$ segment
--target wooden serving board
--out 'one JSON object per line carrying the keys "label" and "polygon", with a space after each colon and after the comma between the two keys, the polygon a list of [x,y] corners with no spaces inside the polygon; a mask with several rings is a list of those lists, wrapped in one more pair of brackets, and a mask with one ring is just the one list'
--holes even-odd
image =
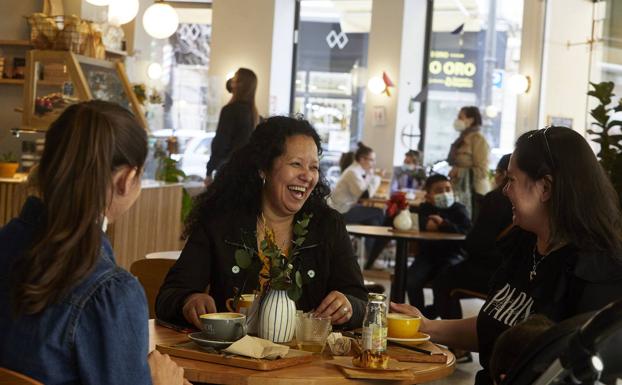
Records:
{"label": "wooden serving board", "polygon": [[414,373],[406,367],[400,367],[398,363],[390,361],[389,365],[389,369],[370,369],[358,368],[353,365],[351,357],[334,357],[333,364],[339,367],[346,378],[357,379],[388,380],[414,380]]}
{"label": "wooden serving board", "polygon": [[430,355],[421,353],[398,346],[395,346],[388,343],[387,350],[390,357],[402,362],[438,363],[446,363],[448,358],[446,354],[441,351],[436,345],[428,341],[422,344],[419,344],[415,346],[434,352]]}
{"label": "wooden serving board", "polygon": [[262,359],[258,359],[222,353],[214,353],[203,350],[192,342],[188,342],[177,344],[157,344],[156,349],[162,353],[168,354],[172,356],[186,358],[203,361],[225,365],[264,371],[268,371],[306,363],[313,361],[314,357],[312,353],[294,349],[290,349],[288,353],[285,357],[273,360]]}

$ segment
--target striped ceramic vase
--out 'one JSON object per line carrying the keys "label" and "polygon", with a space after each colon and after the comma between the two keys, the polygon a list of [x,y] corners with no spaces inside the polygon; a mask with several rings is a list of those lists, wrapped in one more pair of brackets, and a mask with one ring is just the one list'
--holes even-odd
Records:
{"label": "striped ceramic vase", "polygon": [[259,313],[259,324],[258,337],[277,343],[286,343],[291,341],[294,335],[295,330],[296,310],[295,302],[288,297],[286,290],[268,290],[261,302]]}

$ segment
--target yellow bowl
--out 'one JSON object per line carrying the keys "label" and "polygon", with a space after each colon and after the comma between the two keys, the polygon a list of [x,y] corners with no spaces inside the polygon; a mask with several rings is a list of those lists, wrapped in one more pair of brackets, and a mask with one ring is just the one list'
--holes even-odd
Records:
{"label": "yellow bowl", "polygon": [[397,313],[390,313],[387,315],[388,337],[395,338],[413,338],[417,336],[421,320],[421,318],[416,316],[411,316],[403,314]]}

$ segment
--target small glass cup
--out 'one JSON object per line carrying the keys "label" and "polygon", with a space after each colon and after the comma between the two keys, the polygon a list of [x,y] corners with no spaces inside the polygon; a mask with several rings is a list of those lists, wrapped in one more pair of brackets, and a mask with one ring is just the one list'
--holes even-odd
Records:
{"label": "small glass cup", "polygon": [[298,316],[296,324],[296,340],[298,349],[320,354],[323,352],[327,338],[332,329],[330,317],[320,317],[310,313],[303,313]]}

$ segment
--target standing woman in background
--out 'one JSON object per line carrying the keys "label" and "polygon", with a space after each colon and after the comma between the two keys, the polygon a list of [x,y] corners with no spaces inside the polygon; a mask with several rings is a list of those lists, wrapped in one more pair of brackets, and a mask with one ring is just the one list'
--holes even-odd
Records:
{"label": "standing woman in background", "polygon": [[457,118],[454,122],[454,128],[461,133],[458,138],[452,143],[448,157],[448,162],[452,167],[449,174],[456,199],[466,206],[472,219],[475,220],[477,213],[477,200],[490,191],[490,183],[488,177],[488,159],[490,152],[489,145],[481,132],[482,118],[478,108],[474,106],[466,106],[461,108]]}
{"label": "standing woman in background", "polygon": [[89,101],[68,106],[46,133],[44,149],[39,167],[33,173],[36,196],[28,197],[19,215],[0,230],[0,362],[0,366],[22,373],[47,385],[64,384],[98,384],[173,385],[190,384],[183,379],[183,371],[165,355],[155,351],[148,356],[148,310],[144,290],[136,278],[116,265],[112,247],[104,231],[108,222],[112,222],[129,209],[140,195],[142,171],[147,153],[147,135],[129,111],[116,104],[100,101]]}
{"label": "standing woman in background", "polygon": [[231,80],[231,86],[232,96],[229,102],[221,109],[216,134],[211,145],[211,155],[206,167],[206,172],[205,185],[209,186],[213,179],[213,173],[218,171],[236,149],[241,147],[247,143],[253,130],[258,123],[259,117],[255,101],[255,95],[257,87],[257,76],[252,70],[245,68],[239,68]]}

